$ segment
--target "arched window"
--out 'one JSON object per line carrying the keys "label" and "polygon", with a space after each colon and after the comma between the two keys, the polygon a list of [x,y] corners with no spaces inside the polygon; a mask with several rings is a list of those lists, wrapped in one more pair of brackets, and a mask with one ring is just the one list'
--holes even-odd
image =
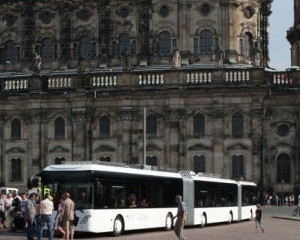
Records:
{"label": "arched window", "polygon": [[237,113],[233,115],[232,120],[232,136],[235,137],[242,137],[244,133],[244,120],[243,116],[239,113]]}
{"label": "arched window", "polygon": [[148,116],[146,122],[146,130],[147,138],[149,139],[153,139],[157,138],[157,117],[153,114],[152,114]]}
{"label": "arched window", "polygon": [[100,119],[100,138],[105,139],[106,139],[110,137],[110,121],[108,117],[106,116],[102,116]]}
{"label": "arched window", "polygon": [[157,156],[147,156],[146,159],[146,165],[157,166]]}
{"label": "arched window", "polygon": [[169,56],[171,53],[171,36],[169,32],[161,32],[159,36],[159,42],[158,44],[159,48],[159,52],[160,56]]}
{"label": "arched window", "polygon": [[58,117],[55,121],[55,139],[64,139],[65,137],[65,121],[62,117]]}
{"label": "arched window", "polygon": [[14,41],[10,40],[6,42],[4,48],[0,50],[0,56],[1,62],[19,62],[19,47],[17,47]]}
{"label": "arched window", "polygon": [[126,52],[130,53],[131,49],[131,45],[130,41],[129,34],[125,33],[123,34],[121,34],[119,38],[119,54],[122,55]]}
{"label": "arched window", "polygon": [[81,57],[85,59],[91,59],[92,57],[92,47],[91,38],[89,36],[85,35],[80,39],[79,48],[79,57]]}
{"label": "arched window", "polygon": [[233,155],[232,158],[232,178],[235,179],[243,179],[245,177],[244,174],[244,156],[242,155]]}
{"label": "arched window", "polygon": [[291,181],[291,174],[290,157],[286,154],[280,154],[277,158],[277,183],[282,183],[282,182],[286,183],[290,183]]}
{"label": "arched window", "polygon": [[199,172],[205,172],[205,156],[201,155],[202,156],[196,155],[195,155],[193,159],[193,166],[194,172],[198,173]]}
{"label": "arched window", "polygon": [[53,40],[54,39],[47,38],[42,41],[41,50],[41,56],[43,61],[50,61],[55,60],[56,56],[56,46]]}
{"label": "arched window", "polygon": [[194,123],[193,128],[194,136],[198,137],[206,135],[205,134],[205,119],[203,115],[199,113],[195,116],[194,117]]}
{"label": "arched window", "polygon": [[20,158],[13,158],[11,161],[11,181],[15,182],[16,181],[22,181],[22,163]]}
{"label": "arched window", "polygon": [[242,54],[248,57],[251,57],[251,53],[253,44],[253,39],[252,34],[248,33],[245,33],[242,40]]}
{"label": "arched window", "polygon": [[21,138],[21,122],[17,119],[13,119],[13,121],[11,123],[11,139],[14,140],[20,140]]}
{"label": "arched window", "polygon": [[200,54],[210,54],[212,52],[213,46],[213,36],[211,31],[209,30],[204,30],[200,32],[200,41],[199,39],[200,45]]}

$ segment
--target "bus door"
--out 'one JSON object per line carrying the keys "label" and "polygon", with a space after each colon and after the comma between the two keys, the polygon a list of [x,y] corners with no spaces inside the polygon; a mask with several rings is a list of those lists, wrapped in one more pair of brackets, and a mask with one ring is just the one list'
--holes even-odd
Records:
{"label": "bus door", "polygon": [[194,198],[195,200],[194,193],[194,181],[190,175],[184,175],[182,176],[183,180],[183,200],[186,205],[187,211],[187,220],[186,225],[193,225],[194,223]]}

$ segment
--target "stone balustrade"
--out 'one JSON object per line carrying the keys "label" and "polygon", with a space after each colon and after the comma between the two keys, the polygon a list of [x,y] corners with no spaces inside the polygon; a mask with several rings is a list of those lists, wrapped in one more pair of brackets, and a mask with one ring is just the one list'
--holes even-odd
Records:
{"label": "stone balustrade", "polygon": [[93,76],[92,79],[92,87],[113,87],[117,86],[117,76],[115,75],[100,75],[96,76]]}
{"label": "stone balustrade", "polygon": [[250,74],[249,70],[230,70],[225,72],[225,82],[229,83],[242,82],[248,82],[250,79]]}
{"label": "stone balustrade", "polygon": [[10,80],[5,80],[3,90],[6,91],[14,91],[27,90],[28,88],[28,79],[8,79]]}
{"label": "stone balustrade", "polygon": [[150,73],[148,74],[139,74],[138,77],[138,85],[143,86],[148,86],[161,85],[165,84],[164,75],[165,74],[159,73]]}
{"label": "stone balustrade", "polygon": [[50,77],[48,80],[48,89],[62,89],[71,88],[72,86],[72,78],[70,77]]}

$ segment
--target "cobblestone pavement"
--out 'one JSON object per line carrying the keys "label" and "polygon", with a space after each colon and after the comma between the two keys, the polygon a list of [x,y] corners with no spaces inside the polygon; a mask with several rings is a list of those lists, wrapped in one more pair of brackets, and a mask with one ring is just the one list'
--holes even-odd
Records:
{"label": "cobblestone pavement", "polygon": [[[293,207],[281,207],[269,206],[267,207],[262,207],[263,213],[263,224],[265,229],[265,233],[255,233],[255,223],[253,220],[230,224],[222,224],[210,225],[204,228],[194,227],[184,229],[184,232],[188,240],[197,240],[201,239],[210,240],[256,240],[298,240],[300,232],[299,230],[300,216],[293,217],[292,214]],[[118,237],[114,237],[110,234],[84,235],[77,235],[75,239],[86,240],[175,240],[177,239],[173,231],[165,231],[158,229],[159,230],[128,232]],[[13,233],[3,229],[0,229],[0,240],[26,240],[25,233],[21,232]],[[54,238],[54,240],[58,240],[61,238]],[[48,238],[43,238],[44,240]]]}

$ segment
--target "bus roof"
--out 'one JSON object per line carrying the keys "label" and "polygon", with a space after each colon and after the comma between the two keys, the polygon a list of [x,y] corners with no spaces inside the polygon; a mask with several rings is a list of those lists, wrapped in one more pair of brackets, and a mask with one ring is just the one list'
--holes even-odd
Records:
{"label": "bus roof", "polygon": [[242,184],[241,185],[251,186],[255,186],[257,185],[253,182],[242,181],[238,181],[238,183]]}
{"label": "bus roof", "polygon": [[177,173],[173,172],[162,171],[154,170],[142,169],[135,166],[135,167],[123,165],[118,165],[100,164],[88,162],[79,163],[79,162],[51,165],[48,166],[42,170],[47,172],[52,171],[56,172],[57,171],[94,171],[111,172],[132,174],[161,177],[178,178],[178,179],[187,178],[191,178],[195,181],[218,182],[232,184],[238,184],[238,182],[242,185],[250,185],[254,186],[257,184],[250,182],[242,181],[237,181],[230,179],[226,179],[218,177],[215,175],[208,176],[204,176],[201,174],[196,174],[193,172],[185,171]]}
{"label": "bus roof", "polygon": [[111,172],[115,172],[133,174],[139,174],[151,176],[166,177],[177,178],[181,178],[181,175],[178,173],[167,172],[161,171],[142,169],[127,167],[120,167],[112,166],[97,164],[81,164],[77,163],[79,164],[68,164],[50,165],[43,170],[44,171],[96,171]]}

